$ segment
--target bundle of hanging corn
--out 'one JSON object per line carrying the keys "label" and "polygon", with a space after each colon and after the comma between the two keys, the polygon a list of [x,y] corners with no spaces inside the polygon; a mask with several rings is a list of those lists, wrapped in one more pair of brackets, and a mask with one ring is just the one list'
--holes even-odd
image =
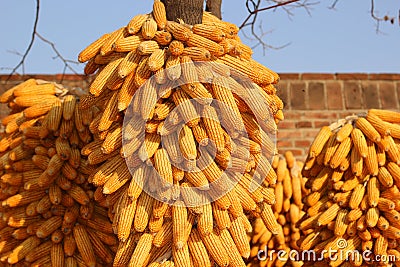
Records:
{"label": "bundle of hanging corn", "polygon": [[191,26],[181,22],[167,21],[163,3],[155,0],[152,13],[135,16],[128,24],[113,32],[105,34],[82,51],[79,56],[79,61],[86,62],[85,74],[97,74],[90,86],[90,94],[83,98],[80,105],[83,114],[95,106],[101,110],[95,115],[90,127],[95,139],[82,149],[82,154],[88,157],[88,162],[97,168],[88,179],[97,187],[94,197],[103,207],[108,207],[114,230],[120,241],[113,266],[155,266],[173,264],[177,266],[210,266],[215,263],[221,266],[245,266],[243,259],[250,257],[250,246],[246,236],[252,227],[245,213],[259,213],[269,230],[276,235],[283,230],[274,217],[271,205],[274,201],[274,193],[270,186],[276,183],[276,174],[269,164],[275,149],[272,137],[276,130],[276,123],[283,119],[282,102],[277,96],[273,84],[279,80],[277,74],[251,59],[252,49],[240,42],[236,25],[222,21],[207,12],[203,16],[203,23]]}
{"label": "bundle of hanging corn", "polygon": [[87,182],[88,174],[93,171],[86,158],[81,156],[80,149],[93,139],[87,127],[92,119],[89,113],[82,113],[78,108],[78,98],[60,85],[40,80],[30,79],[5,92],[0,98],[0,103],[7,103],[12,112],[1,121],[5,128],[5,134],[0,141],[0,168],[1,172],[0,183],[0,266],[105,266],[112,263],[118,239],[113,235],[111,223],[108,218],[106,209],[95,203],[93,186]]}
{"label": "bundle of hanging corn", "polygon": [[[283,235],[274,236],[265,226],[261,218],[251,219],[253,227],[253,231],[249,236],[251,247],[251,251],[250,258],[247,264],[248,267],[283,266],[302,266],[302,260],[295,254],[289,254],[293,251],[300,251],[297,242],[300,239],[301,233],[297,226],[299,219],[304,215],[302,202],[303,196],[307,194],[307,190],[305,189],[306,177],[302,177],[301,172],[304,164],[300,161],[296,160],[292,152],[288,151],[281,155],[275,156],[272,166],[277,174],[277,182],[274,187],[275,197],[275,202],[272,207],[276,219],[283,228]],[[279,253],[284,250],[286,254]]]}
{"label": "bundle of hanging corn", "polygon": [[[388,266],[398,260],[400,255],[399,241],[400,233],[400,112],[372,109],[368,113],[350,117],[328,126],[322,127],[311,146],[309,152],[309,156],[304,166],[303,174],[309,178],[306,185],[310,189],[310,193],[305,199],[305,210],[307,214],[299,223],[299,227],[306,236],[299,242],[300,250],[313,250],[318,254],[323,250],[334,252],[322,254],[326,261],[319,261],[320,266],[362,266],[368,264]],[[360,252],[358,256],[354,255],[354,251]]]}

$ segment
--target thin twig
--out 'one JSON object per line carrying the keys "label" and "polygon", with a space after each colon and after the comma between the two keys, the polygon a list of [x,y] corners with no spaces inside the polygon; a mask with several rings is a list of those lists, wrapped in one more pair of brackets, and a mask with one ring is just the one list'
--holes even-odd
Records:
{"label": "thin twig", "polygon": [[31,38],[30,42],[21,59],[19,63],[13,68],[6,81],[8,81],[11,77],[12,75],[16,73],[17,69],[23,65],[27,56],[29,53],[34,43],[35,39],[36,31],[39,19],[40,4],[40,0],[36,0],[36,8],[35,19],[31,36]]}
{"label": "thin twig", "polygon": [[329,8],[331,9],[335,9],[336,6],[339,1],[340,0],[335,0]]}
{"label": "thin twig", "polygon": [[284,2],[276,4],[276,5],[271,6],[259,9],[255,9],[251,11],[248,9],[249,10],[249,14],[239,27],[239,29],[242,29],[246,24],[251,17],[259,12],[265,11],[267,10],[276,8],[281,6],[288,5],[288,4],[300,1],[301,0],[290,0],[285,2]]}
{"label": "thin twig", "polygon": [[7,82],[13,74],[16,74],[18,69],[22,66],[22,74],[26,73],[25,72],[25,61],[32,48],[37,36],[41,41],[42,41],[50,46],[56,55],[53,59],[59,58],[64,64],[63,72],[61,74],[61,83],[66,73],[67,69],[71,71],[75,74],[79,74],[70,64],[79,64],[78,62],[64,58],[60,52],[59,52],[54,43],[45,38],[38,33],[37,29],[39,18],[40,4],[40,0],[36,0],[36,7],[35,20],[32,31],[30,43],[29,43],[28,47],[23,54],[17,52],[13,52],[21,57],[21,60],[19,62],[11,71],[7,79]]}
{"label": "thin twig", "polygon": [[59,58],[64,64],[64,69],[62,75],[62,77],[64,77],[64,73],[65,75],[67,69],[71,70],[74,74],[78,74],[71,66],[69,63],[79,64],[79,62],[67,59],[65,59],[62,55],[57,49],[54,43],[48,40],[38,33],[35,34],[39,37],[37,38],[41,39],[44,42],[51,46],[52,50],[56,53],[56,57],[52,58],[54,59]]}
{"label": "thin twig", "polygon": [[[380,22],[389,22],[392,24],[394,24],[396,20],[396,17],[394,16],[387,16],[389,15],[382,16],[378,16],[376,11],[375,8],[375,1],[373,0],[371,0],[370,5],[370,15],[376,22],[376,33],[382,33],[380,30]],[[331,9],[335,9],[336,6],[339,1],[340,0],[334,0],[332,4],[329,8]],[[400,25],[400,9],[399,12],[397,19],[399,23],[399,27]]]}

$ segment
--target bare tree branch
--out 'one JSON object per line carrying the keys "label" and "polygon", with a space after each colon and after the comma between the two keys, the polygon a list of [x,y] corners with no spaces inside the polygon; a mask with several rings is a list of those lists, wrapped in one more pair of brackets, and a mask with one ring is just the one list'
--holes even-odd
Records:
{"label": "bare tree branch", "polygon": [[329,8],[331,9],[335,9],[337,4],[339,1],[340,0],[335,0]]}
{"label": "bare tree branch", "polygon": [[[275,5],[263,8],[259,8],[260,2],[261,1],[257,1],[255,4],[253,0],[247,0],[246,2],[246,6],[249,12],[249,15],[247,16],[239,27],[241,30],[244,26],[245,27],[249,24],[247,24],[251,17],[256,16],[258,12],[260,12],[286,5],[296,2],[301,1],[299,0],[291,0],[284,2],[279,3]],[[249,6],[249,3],[252,3],[253,7],[253,9],[252,10]]]}
{"label": "bare tree branch", "polygon": [[46,39],[41,35],[38,33],[36,33],[37,37],[44,42],[51,46],[52,50],[56,53],[56,55],[53,59],[59,58],[64,64],[64,69],[62,77],[63,78],[65,73],[67,69],[71,70],[74,74],[79,74],[71,67],[70,63],[77,64],[79,64],[79,62],[67,59],[65,59],[62,55],[57,49],[54,43]]}
{"label": "bare tree branch", "polygon": [[[252,38],[243,31],[242,32],[245,37],[252,41],[257,41],[256,45],[252,47],[255,48],[262,45],[264,54],[266,49],[281,49],[291,44],[289,43],[279,46],[273,46],[267,43],[263,40],[266,34],[270,32],[264,32],[261,21],[257,29],[256,25],[259,13],[264,11],[271,10],[275,10],[278,8],[283,8],[290,18],[293,14],[291,8],[303,8],[310,14],[308,7],[316,3],[308,3],[307,0],[289,0],[285,1],[279,0],[270,0],[266,1],[271,3],[271,2],[276,4],[265,7],[261,7],[261,0],[246,0],[246,7],[249,14],[248,15],[239,27],[242,30],[247,27],[249,27]],[[296,4],[289,8],[288,6],[291,4]]]}
{"label": "bare tree branch", "polygon": [[13,74],[15,74],[19,67],[23,66],[24,63],[26,58],[30,51],[34,43],[36,34],[36,31],[39,19],[40,4],[40,0],[36,0],[36,8],[35,19],[31,36],[31,39],[29,44],[22,57],[20,61],[12,70],[7,79],[7,81],[10,79]]}
{"label": "bare tree branch", "polygon": [[[374,0],[371,0],[371,5],[370,3],[371,8],[370,12],[371,16],[376,22],[377,23],[376,30],[377,33],[380,33],[380,22],[389,22],[392,24],[394,24],[396,18],[394,16],[390,17],[391,16],[386,15],[382,17],[379,17],[376,13],[375,8],[375,4]],[[400,24],[400,20],[399,18],[399,22]],[[400,10],[398,11],[400,12]],[[400,13],[399,14],[400,17]]]}
{"label": "bare tree branch", "polygon": [[[370,15],[376,22],[376,33],[381,33],[380,28],[380,23],[383,22],[388,22],[392,24],[394,24],[397,18],[400,27],[400,8],[398,12],[398,16],[399,17],[386,15],[382,16],[378,16],[377,12],[375,9],[375,1],[373,0],[371,0],[370,5]],[[334,0],[332,4],[329,8],[331,9],[335,9],[337,4],[340,1],[338,0]]]}
{"label": "bare tree branch", "polygon": [[32,31],[31,38],[30,42],[27,48],[23,54],[14,51],[15,54],[21,56],[21,60],[19,62],[11,71],[7,78],[7,82],[13,74],[16,74],[18,69],[22,67],[22,74],[26,73],[25,72],[25,61],[33,46],[36,40],[37,36],[40,40],[49,45],[56,54],[56,55],[53,59],[59,58],[64,64],[63,72],[61,78],[61,83],[68,68],[71,71],[75,74],[79,74],[70,64],[79,64],[78,62],[64,58],[60,52],[57,49],[54,43],[46,39],[38,33],[37,28],[39,19],[40,7],[40,0],[36,0],[36,6],[35,19]]}

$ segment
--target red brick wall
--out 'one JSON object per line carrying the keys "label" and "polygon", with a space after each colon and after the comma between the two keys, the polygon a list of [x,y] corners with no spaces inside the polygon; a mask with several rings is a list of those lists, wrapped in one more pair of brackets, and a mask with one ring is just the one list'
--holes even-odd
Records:
{"label": "red brick wall", "polygon": [[300,74],[296,73],[294,74],[281,74],[281,80],[278,85],[278,93],[284,102],[285,106],[284,110],[285,120],[279,124],[278,143],[278,147],[281,151],[290,150],[304,159],[308,148],[320,127],[331,124],[337,120],[349,115],[364,112],[371,108],[375,108],[399,110],[400,106],[400,74],[374,74],[354,73],[344,74],[308,73]]}
{"label": "red brick wall", "polygon": [[[279,124],[278,147],[281,151],[290,150],[303,159],[311,142],[321,126],[329,124],[348,115],[366,111],[370,108],[377,108],[399,110],[400,106],[400,74],[376,74],[354,73],[339,74],[317,73],[281,73],[281,80],[277,86],[279,95],[285,103],[284,114],[286,119]],[[14,85],[26,79],[31,77],[58,82],[62,80],[65,87],[76,87],[87,88],[88,82],[84,76],[72,75],[52,75],[14,76],[7,82],[8,75],[0,75],[0,93]],[[0,118],[7,112],[6,107],[1,106]]]}

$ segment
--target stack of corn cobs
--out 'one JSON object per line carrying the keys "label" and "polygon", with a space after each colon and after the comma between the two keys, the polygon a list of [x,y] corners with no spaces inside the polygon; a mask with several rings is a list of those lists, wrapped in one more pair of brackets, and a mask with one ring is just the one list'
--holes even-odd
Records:
{"label": "stack of corn cobs", "polygon": [[[301,250],[313,250],[317,253],[317,257],[326,258],[318,261],[319,266],[364,266],[369,265],[378,266],[389,266],[400,259],[400,248],[398,243],[400,236],[400,113],[392,111],[370,109],[368,113],[350,117],[328,126],[322,127],[311,146],[308,157],[303,170],[303,175],[308,177],[307,186],[310,190],[310,194],[304,198],[306,215],[299,223],[299,228],[304,232],[304,237],[298,242]],[[326,253],[320,254],[325,249]]]}
{"label": "stack of corn cobs", "polygon": [[113,234],[112,225],[107,215],[107,210],[94,202],[94,187],[87,182],[87,176],[95,170],[79,150],[93,139],[88,127],[92,119],[91,114],[82,112],[78,107],[78,96],[71,94],[60,85],[38,80],[30,79],[5,92],[0,98],[0,103],[7,103],[12,112],[1,121],[6,131],[0,142],[0,266],[104,266],[112,263],[118,240]]}
{"label": "stack of corn cobs", "polygon": [[97,73],[89,89],[90,94],[80,100],[81,113],[90,113],[94,117],[89,128],[94,137],[93,141],[84,147],[81,152],[95,170],[88,179],[97,187],[94,197],[101,205],[108,208],[108,214],[120,242],[113,262],[114,266],[245,266],[244,259],[250,257],[250,246],[246,235],[253,228],[246,215],[261,216],[268,229],[274,234],[281,234],[283,230],[276,220],[271,206],[274,202],[274,189],[270,186],[276,183],[277,177],[270,165],[275,150],[274,137],[276,129],[276,123],[283,119],[282,102],[277,96],[273,84],[278,82],[277,74],[251,59],[252,50],[240,42],[235,25],[222,21],[208,13],[204,13],[203,23],[191,26],[181,22],[166,21],[165,6],[159,1],[155,1],[152,14],[137,15],[126,26],[104,35],[84,49],[79,56],[80,62],[86,62],[85,74]]}
{"label": "stack of corn cobs", "polygon": [[[253,229],[252,233],[249,235],[251,247],[251,253],[249,262],[246,266],[253,267],[258,267],[300,266],[304,265],[301,259],[291,259],[289,252],[292,250],[299,250],[297,242],[301,237],[302,234],[298,228],[297,223],[304,214],[303,209],[303,198],[309,191],[305,189],[306,177],[302,177],[301,172],[304,163],[296,160],[291,152],[287,151],[284,155],[275,155],[272,166],[277,174],[277,182],[274,189],[276,200],[272,208],[276,219],[283,228],[283,235],[278,235],[274,236],[265,226],[261,218],[251,218]],[[280,254],[278,259],[278,251],[286,251],[285,255]]]}

